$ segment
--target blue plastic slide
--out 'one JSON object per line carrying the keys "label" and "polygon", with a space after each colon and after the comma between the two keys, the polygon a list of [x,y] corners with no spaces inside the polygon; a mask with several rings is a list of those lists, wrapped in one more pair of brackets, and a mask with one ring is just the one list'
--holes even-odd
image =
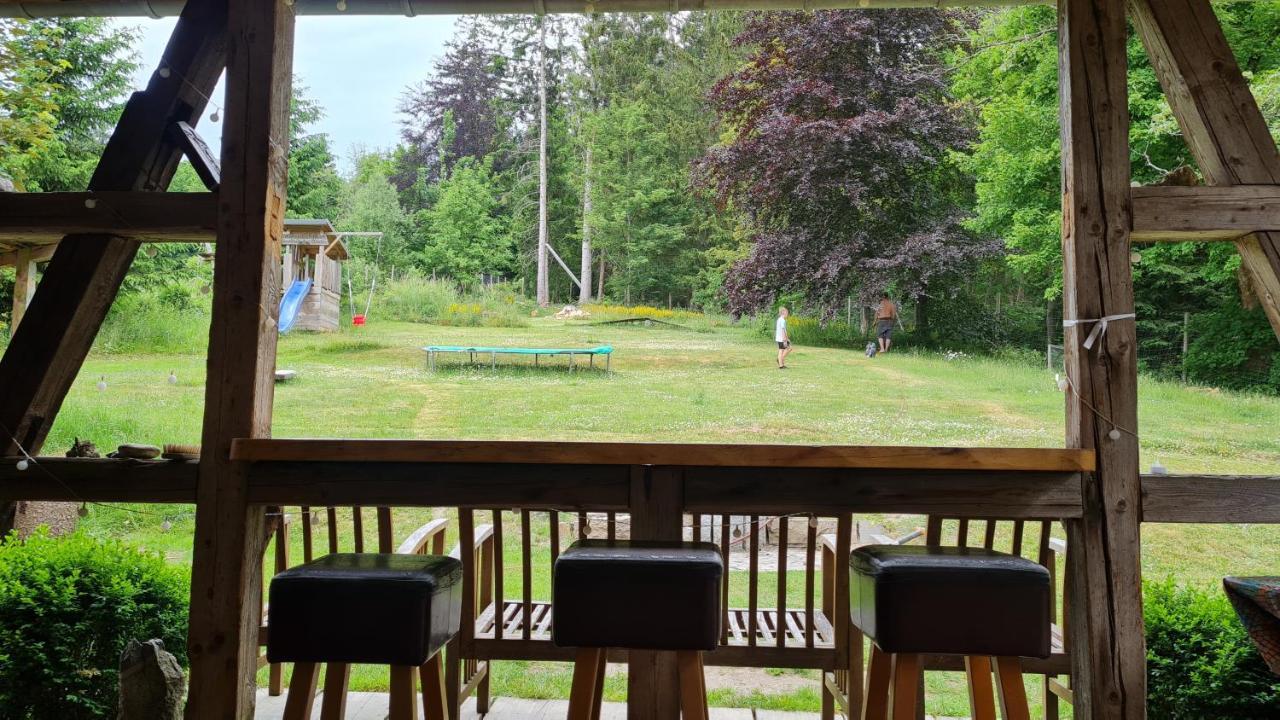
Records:
{"label": "blue plastic slide", "polygon": [[280,333],[287,333],[291,329],[295,322],[304,298],[308,294],[312,284],[312,280],[308,278],[293,282],[281,300],[279,314],[279,321],[278,328]]}

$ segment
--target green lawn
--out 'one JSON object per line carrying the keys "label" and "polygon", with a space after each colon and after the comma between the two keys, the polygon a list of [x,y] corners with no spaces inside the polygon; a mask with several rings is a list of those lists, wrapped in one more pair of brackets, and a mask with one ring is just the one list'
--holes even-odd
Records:
{"label": "green lawn", "polygon": [[[984,359],[947,360],[933,354],[892,353],[871,360],[853,350],[800,347],[785,372],[775,369],[773,343],[747,328],[689,319],[690,330],[659,325],[605,326],[536,319],[523,328],[468,328],[381,322],[335,335],[292,334],[281,338],[278,367],[298,370],[298,380],[277,387],[273,427],[276,437],[367,437],[548,439],[1001,446],[1056,446],[1062,444],[1064,400],[1050,373],[1035,364]],[[65,404],[46,449],[60,452],[75,437],[90,439],[105,451],[122,442],[199,443],[205,358],[197,355],[96,355],[91,356]],[[1280,400],[1144,380],[1141,387],[1140,430],[1144,466],[1158,460],[1175,472],[1280,474]],[[1144,568],[1148,577],[1176,576],[1186,583],[1213,584],[1225,574],[1273,573],[1280,528],[1265,526],[1146,526],[1144,530]],[[191,561],[192,509],[186,506],[153,507],[95,507],[84,527],[92,533],[129,539],[184,563]],[[497,371],[445,357],[437,373],[427,373],[421,347],[426,344],[556,346],[606,344],[616,347],[612,376],[598,370],[568,372],[564,358],[534,368],[526,360],[501,359]],[[817,709],[817,679],[797,685],[791,672],[760,673],[757,681],[731,677],[713,695],[713,702],[783,709]],[[566,666],[498,663],[494,692],[539,697],[564,696],[570,675]],[[957,677],[931,677],[930,712],[965,715],[967,707]],[[517,517],[507,515],[506,584],[508,597],[520,597]],[[396,511],[397,537],[403,537],[434,514],[429,508]],[[921,518],[879,515],[865,520],[897,531],[916,527]],[[370,667],[355,672],[354,686],[365,689],[385,686],[385,673]],[[544,560],[533,573],[534,597],[546,597],[550,574]],[[761,578],[762,604],[771,605],[777,576],[766,572]],[[547,553],[544,520],[533,527],[538,553]],[[803,575],[789,575],[790,596],[799,603]],[[608,685],[610,698],[622,699],[625,684],[615,676]],[[745,584],[735,572],[734,603],[745,603]],[[293,557],[301,557],[301,536],[293,533]]]}

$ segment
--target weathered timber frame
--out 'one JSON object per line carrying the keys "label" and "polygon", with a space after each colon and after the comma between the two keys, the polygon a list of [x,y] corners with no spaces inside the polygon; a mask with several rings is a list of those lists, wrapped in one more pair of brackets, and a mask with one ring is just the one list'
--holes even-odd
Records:
{"label": "weathered timber frame", "polygon": [[[40,458],[60,484],[0,463],[0,525],[19,499],[197,503],[191,614],[191,718],[252,718],[262,553],[269,531],[263,508],[284,505],[407,505],[631,512],[636,537],[677,538],[683,513],[873,512],[1063,520],[1070,544],[1072,689],[1077,718],[1143,718],[1146,711],[1140,556],[1140,522],[1280,522],[1280,477],[1138,475],[1137,374],[1130,250],[1133,242],[1189,239],[1234,242],[1273,326],[1280,330],[1280,157],[1207,0],[1060,0],[1058,6],[1063,165],[1064,318],[1085,321],[1117,316],[1090,350],[1082,347],[1089,323],[1068,328],[1065,450],[728,446],[566,443],[312,442],[269,439],[275,354],[276,258],[281,240],[294,12],[328,12],[333,3],[310,0],[66,1],[0,2],[0,16],[178,12],[181,19],[148,87],[131,98],[86,194],[0,195],[0,264],[24,263],[26,314],[0,364],[0,456],[37,453],[141,242],[159,238],[216,239],[217,257],[201,463],[195,464]],[[1209,188],[1130,188],[1125,44],[1126,12],[1133,20]],[[220,186],[211,194],[163,195],[183,150],[178,122],[194,127],[224,66],[229,74]],[[582,12],[588,5],[567,0],[351,0],[352,12]],[[631,718],[674,717],[674,664],[656,653],[630,653]],[[596,0],[596,11],[905,6],[910,0]],[[33,261],[51,259],[32,298]]]}

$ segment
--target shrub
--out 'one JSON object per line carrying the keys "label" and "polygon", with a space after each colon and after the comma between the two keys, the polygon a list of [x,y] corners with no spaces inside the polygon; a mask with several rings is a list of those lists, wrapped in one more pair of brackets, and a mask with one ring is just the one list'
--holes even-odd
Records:
{"label": "shrub", "polygon": [[197,299],[177,288],[171,287],[120,295],[113,305],[95,341],[95,350],[106,353],[128,353],[149,352],[187,354],[203,354],[207,348],[210,316],[208,296],[201,296]]}
{"label": "shrub", "polygon": [[435,280],[412,276],[408,276],[385,285],[376,298],[377,310],[385,318],[402,321],[473,327],[520,327],[528,324],[516,293],[508,285],[498,285],[464,294],[460,292],[451,280]]}
{"label": "shrub", "polygon": [[407,276],[385,284],[380,288],[376,299],[378,312],[385,318],[410,322],[428,322],[444,315],[449,307],[459,302],[459,294],[452,281],[436,280],[413,276]]}
{"label": "shrub", "polygon": [[188,578],[184,570],[166,565],[162,558],[115,542],[101,542],[81,534],[55,539],[39,532],[23,542],[13,535],[0,544],[0,717],[15,719],[59,717],[63,720],[115,717],[119,656],[128,640],[158,638],[186,666]]}
{"label": "shrub", "polygon": [[585,305],[583,309],[595,316],[604,316],[624,318],[640,317],[667,321],[700,319],[704,317],[702,313],[695,311],[676,308],[661,308],[643,305],[630,306],[599,303]]}
{"label": "shrub", "polygon": [[1280,680],[1272,676],[1251,642],[1221,589],[1209,591],[1191,587],[1178,587],[1171,579],[1158,583],[1146,583],[1144,595],[1144,614],[1146,625],[1148,676],[1148,715],[1153,718],[1211,720],[1219,718],[1263,720],[1280,718]]}

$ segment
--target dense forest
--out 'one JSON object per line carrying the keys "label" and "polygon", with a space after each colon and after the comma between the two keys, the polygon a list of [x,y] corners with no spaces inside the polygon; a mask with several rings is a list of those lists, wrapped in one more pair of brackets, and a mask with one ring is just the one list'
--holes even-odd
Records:
{"label": "dense forest", "polygon": [[[904,303],[910,345],[984,352],[1051,352],[1060,335],[1059,156],[1055,17],[1051,7],[1027,7],[984,12],[924,10],[486,17],[459,20],[445,52],[399,99],[400,144],[392,148],[336,148],[315,128],[325,113],[297,77],[293,107],[289,210],[293,216],[332,219],[341,230],[384,232],[382,242],[352,242],[351,276],[356,290],[406,277],[439,277],[470,289],[499,279],[529,298],[556,304],[591,301],[688,307],[740,317],[766,312],[782,301],[827,324],[844,324],[849,344],[860,343],[863,308],[885,290]],[[22,191],[82,190],[128,91],[138,59],[136,29],[99,19],[0,21],[0,175]],[[1133,255],[1143,365],[1148,371],[1221,386],[1280,391],[1280,350],[1229,243],[1138,246]],[[1195,174],[1194,165],[1136,37],[1130,52],[1133,177],[1143,185]],[[1280,0],[1214,5],[1277,137],[1280,129]],[[125,292],[199,306],[209,271],[195,247],[165,246],[140,255]],[[172,190],[199,190],[199,179],[184,165]]]}

